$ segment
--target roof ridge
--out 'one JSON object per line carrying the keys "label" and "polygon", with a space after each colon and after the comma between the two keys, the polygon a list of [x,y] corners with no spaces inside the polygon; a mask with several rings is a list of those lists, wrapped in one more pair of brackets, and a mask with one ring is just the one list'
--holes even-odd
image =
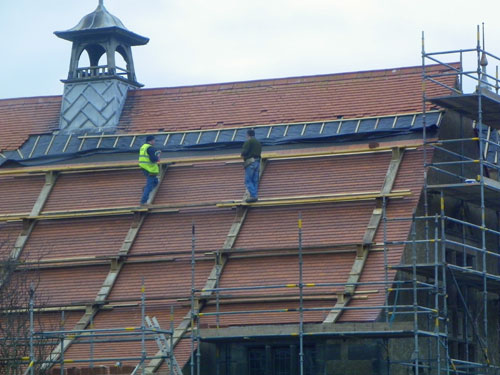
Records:
{"label": "roof ridge", "polygon": [[39,96],[27,97],[5,98],[0,98],[0,105],[13,105],[11,104],[19,105],[39,103],[39,104],[50,103],[54,103],[60,101],[63,95],[49,95],[47,96]]}
{"label": "roof ridge", "polygon": [[[350,72],[332,73],[313,75],[297,76],[293,76],[277,78],[271,78],[242,81],[214,82],[216,83],[187,85],[179,86],[164,87],[144,88],[140,90],[130,92],[131,95],[152,95],[158,92],[158,94],[164,94],[171,90],[174,93],[198,91],[214,91],[224,89],[262,87],[276,85],[304,84],[325,81],[342,81],[384,77],[391,73],[399,72],[399,75],[421,74],[422,65],[416,65],[407,67],[397,67],[384,69],[366,70]],[[438,68],[447,69],[441,64],[434,64],[425,66],[429,69]],[[448,65],[460,65],[460,62],[453,62]]]}
{"label": "roof ridge", "polygon": [[[177,86],[144,88],[138,90],[129,91],[130,96],[141,95],[145,95],[164,94],[169,91],[173,93],[186,92],[191,92],[197,90],[210,91],[214,91],[222,89],[262,87],[273,85],[280,85],[303,84],[325,81],[342,81],[373,78],[380,78],[388,75],[388,73],[400,72],[399,75],[420,74],[422,65],[416,65],[414,66],[389,68],[385,69],[365,70],[350,72],[332,73],[313,75],[283,77],[279,78],[270,78],[241,81],[217,82],[213,83]],[[16,104],[21,105],[26,104],[54,102],[61,100],[62,95],[50,95],[46,96],[21,97],[9,98],[0,98],[0,105],[5,105]],[[440,67],[447,68],[441,64],[434,64],[432,65],[426,65],[426,68],[436,68]],[[460,65],[459,61],[448,64],[451,65]]]}

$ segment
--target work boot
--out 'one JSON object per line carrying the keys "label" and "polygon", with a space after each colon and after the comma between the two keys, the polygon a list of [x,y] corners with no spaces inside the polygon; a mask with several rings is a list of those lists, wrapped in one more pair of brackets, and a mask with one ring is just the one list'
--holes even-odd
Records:
{"label": "work boot", "polygon": [[247,201],[245,202],[250,203],[258,201],[258,198],[257,197],[250,197],[245,200]]}

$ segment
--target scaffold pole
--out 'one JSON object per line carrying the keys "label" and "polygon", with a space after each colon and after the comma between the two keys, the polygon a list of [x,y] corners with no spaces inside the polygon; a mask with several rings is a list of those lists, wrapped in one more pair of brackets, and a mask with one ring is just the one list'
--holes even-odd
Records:
{"label": "scaffold pole", "polygon": [[302,242],[302,214],[303,213],[299,212],[298,219],[298,235],[299,269],[299,332],[299,355],[300,371],[300,375],[304,375],[304,347],[303,343],[304,329],[304,317],[303,294],[303,265]]}

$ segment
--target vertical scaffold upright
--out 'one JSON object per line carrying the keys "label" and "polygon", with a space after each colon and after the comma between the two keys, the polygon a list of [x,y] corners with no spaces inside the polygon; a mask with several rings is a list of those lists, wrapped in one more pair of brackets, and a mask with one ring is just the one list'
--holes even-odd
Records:
{"label": "vertical scaffold upright", "polygon": [[[422,34],[422,79],[423,145],[422,150],[424,165],[422,204],[410,217],[388,217],[389,200],[382,196],[385,276],[382,282],[328,283],[312,283],[303,280],[302,268],[301,221],[299,216],[299,239],[298,250],[299,272],[298,283],[225,287],[220,286],[218,272],[215,287],[210,289],[197,289],[194,281],[196,261],[194,227],[192,232],[191,337],[191,373],[200,371],[201,342],[207,340],[200,334],[200,319],[214,318],[216,330],[220,327],[220,318],[238,314],[245,315],[298,313],[298,332],[278,334],[274,337],[299,339],[299,373],[306,373],[306,358],[303,343],[304,337],[333,335],[333,332],[305,332],[303,314],[312,311],[331,311],[332,306],[314,307],[304,306],[304,288],[320,288],[371,285],[382,285],[386,291],[385,302],[382,306],[337,306],[338,311],[378,309],[386,312],[384,321],[390,326],[396,321],[413,324],[408,336],[398,337],[396,330],[377,333],[359,330],[354,334],[385,335],[396,340],[411,340],[411,345],[400,345],[389,354],[387,374],[410,374],[423,375],[462,374],[485,375],[500,374],[499,359],[500,353],[490,353],[493,342],[498,349],[498,338],[493,337],[497,329],[489,330],[490,323],[498,324],[500,317],[492,313],[493,303],[500,292],[499,256],[500,169],[499,165],[500,137],[497,132],[500,127],[500,102],[498,77],[489,76],[486,71],[486,56],[500,63],[500,58],[485,51],[481,45],[478,31],[478,42],[476,48],[439,52],[426,53]],[[288,300],[285,308],[252,309],[232,311],[229,307],[221,309],[223,294],[247,291],[277,290],[297,287],[299,305],[291,308]],[[409,237],[404,241],[391,241],[389,234],[391,222],[411,221]],[[437,105],[446,111],[440,130],[427,128],[426,117],[431,105]],[[201,313],[198,302],[204,292],[214,292],[215,311]],[[449,89],[450,96],[433,97],[433,84]],[[404,248],[402,261],[388,256],[391,247]],[[463,69],[470,54],[474,55],[477,67],[472,70]],[[457,56],[455,63],[442,62],[440,57]],[[428,61],[443,68],[428,70],[426,66]],[[471,93],[463,93],[471,83],[475,83]]]}
{"label": "vertical scaffold upright", "polygon": [[[170,329],[162,329],[155,317],[151,318],[155,325],[145,325],[151,320],[146,314],[145,282],[143,277],[141,285],[141,302],[140,306],[141,316],[141,325],[116,328],[96,328],[92,325],[86,329],[74,330],[67,330],[62,327],[57,330],[47,330],[42,327],[36,328],[35,315],[36,311],[35,302],[35,292],[32,286],[30,288],[28,313],[29,317],[29,356],[20,358],[21,362],[26,363],[26,368],[22,375],[35,375],[42,366],[59,366],[60,374],[65,374],[65,363],[86,365],[91,369],[97,362],[102,368],[121,367],[123,363],[138,363],[130,375],[146,374],[145,365],[146,360],[161,359],[166,361],[169,365],[169,375],[182,375],[181,370],[174,356],[173,335],[173,305],[170,310]],[[116,344],[118,343],[138,343],[140,347],[140,356],[132,354],[128,356],[119,356],[111,357],[94,354],[94,344]],[[40,349],[35,353],[35,348],[47,347],[51,349],[58,343],[64,343],[68,338],[72,338],[75,344],[89,349],[90,357],[66,358],[64,350],[59,357],[47,356],[50,351]],[[146,341],[156,341],[161,350],[161,355],[147,355]]]}
{"label": "vertical scaffold upright", "polygon": [[[484,50],[484,29],[482,46],[479,25],[477,31],[477,44],[475,48],[426,53],[424,36],[422,32],[422,89],[424,181],[422,210],[413,214],[410,238],[403,242],[390,242],[384,233],[385,247],[406,245],[406,255],[399,266],[386,263],[386,275],[389,270],[399,271],[401,276],[411,278],[412,291],[398,286],[388,290],[386,301],[408,298],[413,304],[414,339],[412,354],[408,361],[392,362],[391,370],[401,366],[411,368],[414,374],[499,374],[499,353],[490,350],[493,344],[498,348],[499,313],[493,309],[500,293],[499,256],[500,168],[498,162],[500,118],[500,103],[498,74],[494,77],[487,74],[488,57],[498,65],[500,58]],[[446,110],[445,117],[439,130],[426,128],[426,113],[433,104]],[[437,85],[450,91],[448,95],[435,97],[432,88]],[[391,221],[404,219],[387,217],[384,201],[384,232]],[[468,70],[463,67],[473,59],[475,68]],[[388,312],[388,322],[397,318]],[[434,69],[427,69],[431,62]],[[444,62],[450,59],[456,62]]]}

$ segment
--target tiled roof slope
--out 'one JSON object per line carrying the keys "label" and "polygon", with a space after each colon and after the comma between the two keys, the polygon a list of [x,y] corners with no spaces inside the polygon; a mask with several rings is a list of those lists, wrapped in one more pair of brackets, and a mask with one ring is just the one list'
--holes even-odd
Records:
{"label": "tiled roof slope", "polygon": [[[177,211],[149,214],[144,221],[108,299],[111,310],[100,311],[93,320],[96,327],[122,327],[140,324],[140,287],[143,277],[146,284],[146,312],[159,318],[162,326],[168,327],[169,306],[175,306],[175,323],[179,324],[189,309],[191,273],[191,224],[196,224],[196,264],[195,283],[197,288],[204,287],[214,264],[214,252],[221,248],[230,233],[236,210],[214,206],[213,202],[240,199],[243,193],[243,174],[240,164],[219,161],[168,168],[154,203],[158,205],[198,204],[198,207],[182,207]],[[355,257],[355,244],[361,243],[376,204],[375,200],[279,207],[256,207],[250,208],[221,276],[221,287],[232,287],[296,283],[298,274],[297,249],[297,219],[300,211],[303,219],[304,281],[310,283],[346,283]],[[22,255],[22,259],[52,261],[53,265],[43,266],[40,271],[41,285],[52,307],[91,304],[105,280],[113,256],[117,255],[133,223],[133,213],[121,216],[44,220],[36,223]],[[268,161],[263,173],[260,200],[286,196],[340,194],[380,190],[391,159],[390,149],[359,154],[349,148],[349,154]],[[136,204],[143,181],[139,170],[126,169],[107,172],[61,173],[42,212],[76,209],[120,207]],[[388,203],[387,212],[390,217],[410,216],[418,203],[422,182],[423,169],[422,150],[410,149],[405,152],[393,189],[410,189],[411,195]],[[221,311],[294,309],[298,306],[297,289],[221,293]],[[336,303],[336,293],[342,290],[341,285],[325,288],[308,288],[305,292],[305,307],[314,309],[303,314],[306,322],[321,323]],[[296,323],[299,313],[292,311],[227,315],[220,317],[221,326],[257,324]],[[384,281],[383,254],[379,247],[369,255],[361,276],[361,282]],[[348,307],[383,305],[384,286],[362,286]],[[141,355],[138,342],[95,347],[96,357]],[[375,321],[380,313],[379,309],[345,311],[340,318],[341,322]],[[388,238],[403,240],[408,237],[410,221],[399,221],[388,227]],[[30,176],[19,176],[12,184],[13,188],[5,192],[6,200],[17,198],[16,187],[35,182],[40,189],[42,183]],[[0,238],[15,238],[23,226],[18,223],[0,224]],[[65,358],[76,359],[88,357],[88,345],[71,345]],[[186,338],[176,348],[179,362],[185,363],[189,353],[189,342]],[[392,246],[387,254],[392,264],[398,264],[403,248]],[[203,327],[213,327],[217,319],[209,315],[200,319]],[[154,355],[156,349],[153,342],[147,342],[148,354]],[[211,300],[202,312],[214,312],[215,305]],[[376,243],[381,243],[383,234],[380,227],[375,238]],[[14,209],[5,204],[7,214]],[[339,145],[325,148],[332,151]],[[280,151],[288,156],[291,150]],[[203,207],[202,202],[212,202]]]}
{"label": "tiled roof slope", "polygon": [[116,246],[126,235],[131,222],[130,217],[121,217],[117,218],[109,217],[93,218],[46,221],[37,223],[26,245],[22,255],[23,258],[34,261],[41,259],[54,259],[83,256],[111,256],[116,254]]}
{"label": "tiled roof slope", "polygon": [[38,97],[0,100],[0,151],[10,150],[14,150],[23,144],[29,135],[51,132],[58,128],[60,107],[61,107],[61,96],[52,96],[50,97]]}
{"label": "tiled roof slope", "polygon": [[[236,248],[253,249],[267,249],[266,255],[284,248],[297,249],[297,219],[300,211],[303,219],[303,246],[315,255],[304,255],[304,283],[346,283],[356,253],[347,244],[361,243],[375,202],[353,202],[317,206],[253,210],[249,213],[236,244]],[[229,260],[222,275],[221,288],[248,286],[298,283],[298,260],[296,256],[263,257],[245,260]],[[386,215],[390,218],[410,216],[417,205],[423,181],[422,168],[422,150],[406,151],[393,189],[409,189],[413,194],[407,198],[388,202]],[[294,177],[277,174],[266,174],[268,184],[283,185],[285,190],[289,179],[318,181],[309,192],[320,193],[335,191],[337,185],[343,186],[344,191],[361,191],[369,187],[358,183],[349,184],[343,179],[345,166],[341,157],[317,161],[324,167],[324,173],[339,177],[339,184],[327,179],[315,180],[315,168],[307,168],[307,160],[302,168],[297,162]],[[361,298],[354,300],[347,306],[363,308],[344,311],[339,322],[376,321],[381,309],[366,309],[368,306],[383,306],[385,295],[383,285],[377,284],[357,287]],[[297,295],[297,289],[270,289],[257,293],[270,299],[266,303],[252,301],[221,305],[221,311],[235,311],[295,308],[294,304],[289,301],[277,302],[271,300],[286,295]],[[335,298],[335,293],[343,287],[334,286],[326,288],[305,288],[304,295],[310,307],[321,308],[317,311],[310,311],[305,314],[305,322],[320,323],[327,317],[332,302],[327,297]],[[278,320],[282,322],[298,322],[298,313],[293,311],[287,313],[272,313],[221,315],[219,325],[225,326],[251,324],[273,324]],[[349,172],[354,176],[364,176],[365,181],[377,180],[380,188],[385,173],[376,170],[390,162],[381,155],[372,157],[373,164],[362,162],[363,156],[352,156]],[[384,280],[384,254],[380,249],[370,252],[360,278],[361,283],[380,282]],[[388,240],[403,240],[408,237],[410,221],[401,221],[388,224],[387,231]],[[389,247],[387,255],[390,264],[399,264],[402,255],[403,247]],[[254,290],[231,292],[234,297],[250,297],[258,292]],[[383,243],[383,228],[381,224],[376,232],[375,243]],[[202,317],[203,324],[215,326],[215,316]],[[205,312],[214,312],[214,306],[209,306]],[[372,289],[365,295],[360,292]],[[388,276],[395,277],[393,271]]]}
{"label": "tiled roof slope", "polygon": [[23,212],[29,213],[33,206],[44,183],[44,179],[43,176],[34,176],[21,178],[13,176],[2,176],[0,179],[0,185],[2,189],[2,194],[0,194],[0,214],[5,214]]}
{"label": "tiled roof slope", "polygon": [[[119,132],[131,132],[138,133],[164,131],[177,131],[246,125],[273,124],[336,119],[340,116],[346,118],[388,115],[421,111],[421,66],[373,71],[300,77],[184,87],[145,89],[129,92],[119,125]],[[61,102],[61,96],[26,98],[0,100],[0,151],[14,150],[21,146],[30,134],[47,133],[57,129]],[[444,92],[438,85],[429,85],[427,94],[432,97]],[[436,72],[444,68],[436,66],[428,66],[428,72]],[[443,77],[447,84],[453,86],[453,77]]]}
{"label": "tiled roof slope", "polygon": [[19,234],[22,229],[22,223],[0,223],[0,259],[7,257],[9,255],[11,247],[13,246]]}
{"label": "tiled roof slope", "polygon": [[[417,206],[419,200],[422,187],[424,181],[423,176],[423,149],[407,152],[404,157],[393,189],[411,189],[412,195],[406,199],[397,201],[392,201],[387,205],[386,214],[388,218],[397,218],[408,217]],[[377,280],[381,280],[384,276],[384,261],[382,252],[377,252],[371,254],[367,261],[363,274],[361,275],[360,282],[372,282]],[[388,222],[386,229],[387,241],[399,241],[408,237],[410,229],[410,222],[406,220],[406,224],[395,222]],[[340,320],[344,322],[349,321],[370,321],[377,318],[379,311],[375,310],[368,311],[354,310],[344,312]],[[389,264],[399,264],[403,251],[403,246],[399,245],[390,247],[390,250],[387,255]],[[384,305],[384,294],[382,290],[378,293],[370,296],[372,304]],[[375,237],[375,243],[383,243],[384,239],[384,232],[380,226]],[[355,307],[362,305],[363,301],[359,300],[354,300],[351,306]],[[390,278],[394,277],[395,271],[389,271],[388,274]],[[428,154],[428,162],[430,162],[432,154]]]}
{"label": "tiled roof slope", "polygon": [[[386,115],[421,111],[422,106],[421,91],[421,67],[411,67],[373,71],[256,81],[186,87],[157,89],[147,89],[130,92],[124,109],[119,127],[124,132],[154,132],[160,129],[167,131],[212,128],[218,126],[222,128],[244,125],[272,124],[334,119],[340,116],[347,118]],[[428,89],[428,95],[433,96],[444,91],[438,85],[431,85]],[[429,71],[443,70],[441,66],[428,67]],[[452,87],[454,78],[444,78]]]}
{"label": "tiled roof slope", "polygon": [[[191,234],[192,223],[196,225],[196,287],[204,287],[213,268],[215,253],[234,232],[233,224],[241,210],[216,206],[214,202],[241,199],[243,192],[243,170],[240,163],[191,161],[168,168],[153,203],[170,207],[153,207],[139,225],[137,210],[115,216],[66,218],[36,221],[21,255],[23,261],[43,261],[40,271],[41,285],[53,307],[64,305],[71,310],[78,306],[91,305],[118,261],[124,262],[103,308],[94,318],[95,327],[119,327],[140,325],[140,285],[143,278],[146,284],[146,310],[149,315],[157,314],[163,328],[169,325],[168,314],[170,306],[175,306],[175,325],[179,323],[189,310]],[[349,117],[391,114],[421,110],[420,67],[393,70],[171,89],[140,90],[131,94],[122,118],[122,131],[143,132],[171,126],[175,130],[207,126],[302,121],[343,116]],[[356,256],[356,246],[361,243],[378,202],[369,200],[270,207],[253,206],[249,209],[221,275],[221,287],[296,283],[298,271],[297,254],[297,220],[300,212],[303,219],[304,273],[307,283],[342,283],[346,281]],[[417,140],[387,139],[379,140],[385,147],[357,152],[352,145],[331,144],[320,149],[333,154],[326,156],[303,156],[318,148],[291,148],[272,152],[287,158],[268,160],[262,176],[260,202],[288,196],[324,195],[380,191],[391,161],[391,147],[421,143]],[[42,211],[42,215],[57,211],[136,206],[145,179],[137,168],[100,171],[67,171],[60,173]],[[410,217],[418,204],[423,181],[423,154],[420,148],[410,147],[404,154],[394,187],[412,193],[402,198],[388,201],[387,212],[388,217]],[[221,311],[294,309],[298,306],[296,289],[222,293]],[[16,178],[2,177],[1,215],[29,212],[44,184],[42,176],[22,175]],[[307,288],[305,322],[321,323],[335,305],[341,285],[324,288]],[[295,323],[300,318],[296,312],[271,312],[225,315],[219,320],[222,326],[258,324]],[[380,225],[360,278],[360,282],[380,282],[384,280],[382,243],[383,232]],[[348,307],[379,306],[384,303],[384,285],[361,286]],[[95,355],[139,356],[137,343],[102,345]],[[340,322],[376,321],[382,309],[376,309],[346,310],[340,317]],[[11,246],[24,228],[18,221],[0,224],[0,237]],[[406,240],[410,229],[410,221],[396,221],[387,227],[388,240]],[[88,356],[88,346],[71,345],[66,358],[80,359]],[[399,263],[403,248],[393,245],[386,254],[393,265]],[[176,349],[181,363],[185,363],[189,350],[188,340],[183,340]],[[214,326],[216,318],[208,315],[201,319],[202,326]],[[202,311],[208,314],[216,309],[212,299]],[[126,242],[131,248],[126,255],[118,252]],[[148,354],[154,355],[156,349],[153,342],[148,342]],[[131,242],[128,233],[138,227],[138,235]],[[290,157],[293,152],[304,154],[297,158]],[[0,257],[9,253],[0,248]]]}

